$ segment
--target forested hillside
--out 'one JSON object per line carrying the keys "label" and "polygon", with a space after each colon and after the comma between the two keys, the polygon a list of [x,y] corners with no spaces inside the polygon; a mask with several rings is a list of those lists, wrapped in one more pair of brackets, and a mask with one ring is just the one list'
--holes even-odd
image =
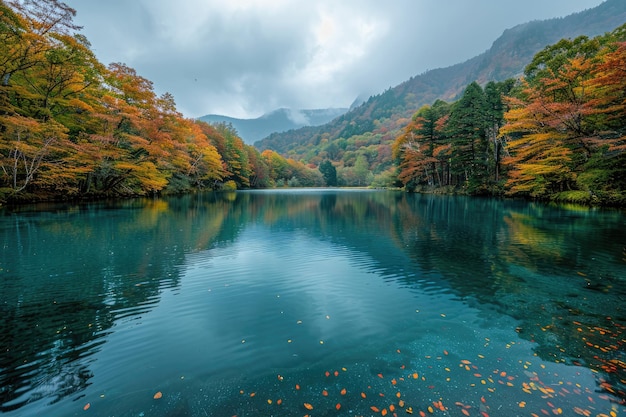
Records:
{"label": "forested hillside", "polygon": [[[281,186],[403,186],[408,190],[420,190],[520,196],[604,204],[626,204],[626,70],[626,28],[622,26],[601,36],[564,39],[542,49],[516,72],[513,62],[535,47],[514,32],[536,35],[538,46],[546,36],[542,22],[533,22],[506,32],[489,52],[463,64],[416,77],[371,99],[322,128],[305,128],[291,132],[291,141],[285,136],[273,136],[262,143],[281,143],[282,154],[272,149],[259,150],[246,144],[229,124],[210,124],[185,118],[177,110],[172,94],[155,95],[152,82],[121,62],[106,66],[97,60],[88,41],[73,22],[75,11],[58,0],[0,1],[0,203],[44,200],[181,193],[201,189],[233,189]],[[596,9],[551,22],[569,35],[580,24],[595,32],[614,19],[626,21],[626,3],[618,0],[608,0]],[[503,77],[511,72],[523,77],[489,81],[493,74]],[[515,40],[525,40],[518,50]]]}
{"label": "forested hillside", "polygon": [[451,67],[429,71],[413,78],[376,96],[370,97],[368,101],[325,126],[304,128],[284,133],[274,134],[254,145],[260,149],[271,149],[287,157],[302,161],[307,164],[318,165],[326,159],[332,161],[338,172],[340,183],[346,185],[371,184],[388,186],[394,177],[394,166],[391,156],[391,148],[393,143],[410,121],[413,114],[424,105],[432,105],[437,99],[449,102],[458,99],[468,85],[475,81],[483,87],[490,81],[499,82],[522,75],[525,66],[533,60],[533,56],[547,46],[565,38],[574,38],[581,35],[592,37],[609,32],[626,22],[626,2],[619,0],[608,0],[595,8],[563,18],[527,23],[505,31],[486,52],[468,61]]}
{"label": "forested hillside", "polygon": [[73,22],[75,11],[59,0],[29,0],[25,1],[0,1],[0,202],[143,195],[185,192],[196,189],[266,187],[289,182],[302,185],[323,185],[323,179],[319,171],[269,151],[262,155],[254,148],[245,144],[232,128],[225,124],[212,125],[184,118],[176,109],[174,97],[170,94],[156,95],[152,83],[121,62],[105,66],[96,59],[88,41]]}
{"label": "forested hillside", "polygon": [[523,79],[488,83],[484,89],[476,82],[469,84],[458,101],[451,104],[441,101],[422,107],[394,143],[394,157],[399,164],[398,177],[407,189],[440,189],[451,188],[472,194],[499,194],[568,201],[622,205],[626,203],[626,55],[626,24],[611,33],[591,39],[583,36],[570,40],[562,40],[538,53],[526,68]]}

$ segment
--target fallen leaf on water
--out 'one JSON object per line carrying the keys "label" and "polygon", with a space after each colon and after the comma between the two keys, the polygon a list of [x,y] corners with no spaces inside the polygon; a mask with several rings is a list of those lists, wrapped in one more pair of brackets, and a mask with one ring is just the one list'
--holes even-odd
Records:
{"label": "fallen leaf on water", "polygon": [[389,407],[390,412],[394,412],[395,408],[396,407],[392,404],[390,404]]}
{"label": "fallen leaf on water", "polygon": [[339,374],[339,372],[338,371],[334,371],[334,375],[336,378]]}
{"label": "fallen leaf on water", "polygon": [[311,410],[313,409],[313,406],[309,403],[305,403],[303,404],[306,409]]}
{"label": "fallen leaf on water", "polygon": [[338,402],[335,407],[337,410],[340,410],[341,406],[340,402],[339,404]]}
{"label": "fallen leaf on water", "polygon": [[405,404],[404,400],[400,399],[398,403],[399,407],[403,408]]}
{"label": "fallen leaf on water", "polygon": [[255,392],[251,392],[250,395],[250,397],[253,397],[257,394]]}
{"label": "fallen leaf on water", "polygon": [[301,389],[300,388],[300,387],[297,383],[295,386],[296,391],[297,390]]}
{"label": "fallen leaf on water", "polygon": [[380,409],[375,406],[371,406],[370,408],[372,411],[377,413],[380,412]]}
{"label": "fallen leaf on water", "polygon": [[405,410],[407,414],[412,414],[413,412],[413,411],[412,407],[409,407]]}
{"label": "fallen leaf on water", "polygon": [[469,417],[470,415],[469,411],[466,409],[464,407],[461,411],[465,416]]}
{"label": "fallen leaf on water", "polygon": [[162,398],[162,392],[158,391],[160,392],[156,392],[153,397],[154,399],[158,399]]}
{"label": "fallen leaf on water", "polygon": [[391,380],[392,385],[396,385],[397,384],[397,380],[395,378]]}
{"label": "fallen leaf on water", "polygon": [[363,392],[361,392],[361,396],[362,398],[366,398],[366,394]]}
{"label": "fallen leaf on water", "polygon": [[396,397],[399,398],[401,397],[401,393],[399,391],[396,393]]}
{"label": "fallen leaf on water", "polygon": [[323,396],[328,396],[328,392],[327,390],[323,390],[322,393]]}
{"label": "fallen leaf on water", "polygon": [[343,388],[340,392],[341,395],[346,395],[346,388]]}
{"label": "fallen leaf on water", "polygon": [[278,399],[276,402],[277,405],[281,405],[282,403],[282,399]]}
{"label": "fallen leaf on water", "polygon": [[328,371],[326,371],[325,374],[326,377],[329,377],[330,376],[330,372]]}
{"label": "fallen leaf on water", "polygon": [[381,412],[382,417],[383,416],[386,416],[388,412],[387,409],[383,409]]}
{"label": "fallen leaf on water", "polygon": [[412,373],[414,374],[412,375],[414,379],[418,379],[418,377],[419,377],[417,372],[414,372],[416,373]]}
{"label": "fallen leaf on water", "polygon": [[84,407],[83,406],[83,410],[85,410],[85,411],[89,409],[90,407],[90,403],[86,403]]}
{"label": "fallen leaf on water", "polygon": [[377,376],[380,378],[384,378],[382,373],[378,373]]}

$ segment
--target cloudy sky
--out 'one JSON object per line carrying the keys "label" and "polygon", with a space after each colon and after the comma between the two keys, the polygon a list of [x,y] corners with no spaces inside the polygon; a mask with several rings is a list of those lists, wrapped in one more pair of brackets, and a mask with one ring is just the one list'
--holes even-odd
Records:
{"label": "cloudy sky", "polygon": [[531,20],[559,17],[597,6],[601,0],[279,0],[65,0],[78,13],[74,21],[80,25],[102,63],[123,62],[154,83],[157,94],[169,92],[174,95],[178,109],[187,117],[197,117],[211,113],[239,117],[256,117],[280,107],[307,109],[333,107],[348,107],[357,96],[377,94],[427,70],[459,63],[487,50],[495,39],[506,29]]}

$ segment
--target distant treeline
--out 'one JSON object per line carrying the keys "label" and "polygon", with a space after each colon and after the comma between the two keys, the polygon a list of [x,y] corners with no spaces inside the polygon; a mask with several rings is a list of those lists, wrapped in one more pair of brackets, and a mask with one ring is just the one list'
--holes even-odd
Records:
{"label": "distant treeline", "polygon": [[590,39],[584,36],[571,40],[562,40],[538,53],[527,67],[522,79],[488,84],[483,88],[476,83],[469,84],[458,102],[449,104],[440,100],[419,110],[393,145],[393,154],[398,167],[398,178],[408,190],[438,190],[460,191],[471,194],[496,194],[587,203],[626,205],[626,24],[606,35]]}
{"label": "distant treeline", "polygon": [[74,10],[58,0],[0,1],[0,201],[25,201],[49,199],[92,198],[108,196],[129,196],[185,192],[200,188],[223,189],[266,187],[283,184],[310,186],[325,185],[320,171],[270,151],[261,154],[255,148],[245,145],[231,126],[223,124],[212,125],[185,118],[178,112],[172,95],[167,93],[159,97],[154,92],[152,82],[138,75],[135,70],[121,63],[105,66],[97,60],[88,41],[73,22]]}

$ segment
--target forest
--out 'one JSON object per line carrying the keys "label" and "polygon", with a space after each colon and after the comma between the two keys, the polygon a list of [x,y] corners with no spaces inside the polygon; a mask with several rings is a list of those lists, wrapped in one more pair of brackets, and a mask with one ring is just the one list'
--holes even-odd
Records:
{"label": "forest", "polygon": [[76,11],[57,0],[0,1],[0,202],[14,202],[152,195],[159,193],[181,193],[199,189],[227,189],[270,187],[278,185],[316,186],[325,184],[320,171],[270,151],[262,152],[245,144],[229,124],[212,125],[183,117],[177,110],[174,98],[169,92],[157,97],[151,82],[123,63],[102,64],[97,60],[88,41],[73,22]]}
{"label": "forest", "polygon": [[527,67],[522,79],[487,83],[484,88],[474,82],[467,87],[459,100],[451,104],[439,100],[418,110],[393,145],[393,154],[399,168],[398,178],[409,190],[436,189],[452,189],[470,194],[504,195],[595,204],[625,205],[626,199],[626,24],[612,32],[592,39],[582,36],[571,40],[565,39],[540,51]]}
{"label": "forest", "polygon": [[566,39],[545,48],[534,57],[521,78],[483,84],[472,82],[455,102],[438,100],[417,110],[411,118],[395,111],[391,89],[377,99],[389,98],[389,106],[364,115],[366,123],[345,123],[337,139],[326,134],[314,135],[303,145],[295,142],[282,153],[246,145],[231,124],[211,124],[187,118],[177,111],[174,97],[168,93],[157,96],[151,82],[123,63],[101,64],[73,19],[76,12],[59,0],[0,1],[0,203],[174,194],[204,189],[215,190],[280,187],[347,186],[403,187],[407,191],[519,196],[525,198],[573,201],[589,204],[626,205],[626,25],[599,37]]}

